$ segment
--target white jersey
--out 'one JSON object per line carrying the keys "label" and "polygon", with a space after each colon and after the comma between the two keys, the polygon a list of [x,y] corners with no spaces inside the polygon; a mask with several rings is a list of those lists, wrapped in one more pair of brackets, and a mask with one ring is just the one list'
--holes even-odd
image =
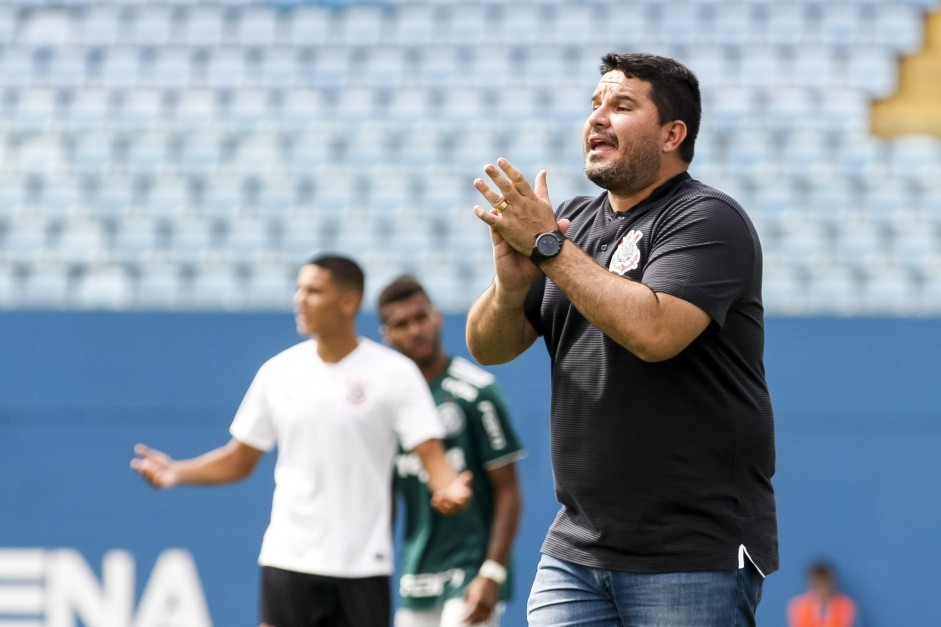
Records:
{"label": "white jersey", "polygon": [[271,519],[260,550],[259,564],[286,570],[337,577],[364,577],[392,574],[392,470],[398,444],[409,450],[424,441],[443,437],[435,405],[425,380],[413,362],[396,351],[362,337],[358,347],[338,364],[325,363],[318,357],[315,340],[304,341],[271,358],[259,369],[229,429],[234,439],[266,452],[278,447]]}

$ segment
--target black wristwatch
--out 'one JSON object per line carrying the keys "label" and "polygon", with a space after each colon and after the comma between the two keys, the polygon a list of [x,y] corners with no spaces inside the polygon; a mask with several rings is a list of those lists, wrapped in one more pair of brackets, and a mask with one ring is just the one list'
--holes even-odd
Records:
{"label": "black wristwatch", "polygon": [[535,244],[530,255],[530,259],[538,266],[543,261],[554,258],[560,254],[565,238],[561,231],[556,230],[551,232],[542,233],[536,237]]}

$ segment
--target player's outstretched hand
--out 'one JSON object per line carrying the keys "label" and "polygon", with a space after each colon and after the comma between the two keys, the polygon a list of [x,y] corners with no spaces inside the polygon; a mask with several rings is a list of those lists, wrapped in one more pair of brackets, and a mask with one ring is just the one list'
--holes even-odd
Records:
{"label": "player's outstretched hand", "polygon": [[156,488],[165,489],[176,486],[180,478],[174,467],[174,461],[166,454],[158,450],[150,448],[142,444],[135,445],[134,451],[137,456],[130,463],[132,469],[136,471],[147,481]]}
{"label": "player's outstretched hand", "polygon": [[469,506],[472,496],[471,482],[472,480],[472,473],[468,471],[464,471],[457,476],[448,486],[433,493],[431,501],[432,507],[441,513],[450,516],[459,514]]}
{"label": "player's outstretched hand", "polygon": [[471,582],[465,592],[465,611],[463,619],[465,624],[472,625],[485,622],[490,618],[495,607],[499,600],[500,585],[485,577],[477,576]]}

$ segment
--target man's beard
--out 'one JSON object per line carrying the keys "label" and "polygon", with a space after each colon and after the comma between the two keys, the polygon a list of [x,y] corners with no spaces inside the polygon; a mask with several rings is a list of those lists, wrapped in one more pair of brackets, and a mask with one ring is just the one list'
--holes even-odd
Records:
{"label": "man's beard", "polygon": [[660,163],[657,154],[653,151],[636,150],[636,146],[628,146],[635,150],[628,150],[629,157],[621,153],[621,158],[615,162],[599,162],[593,163],[586,160],[584,167],[584,172],[587,178],[602,189],[614,192],[632,193],[644,188],[657,179]]}

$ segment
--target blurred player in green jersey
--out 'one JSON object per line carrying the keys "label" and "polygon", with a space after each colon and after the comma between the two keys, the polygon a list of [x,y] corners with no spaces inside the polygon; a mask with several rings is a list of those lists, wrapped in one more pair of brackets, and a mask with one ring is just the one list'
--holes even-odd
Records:
{"label": "blurred player in green jersey", "polygon": [[378,298],[383,339],[414,361],[428,381],[446,434],[443,440],[448,458],[458,471],[471,470],[474,496],[470,509],[455,517],[443,517],[428,506],[429,496],[425,474],[415,454],[402,451],[396,461],[396,486],[405,503],[405,540],[400,562],[399,607],[395,616],[395,627],[458,627],[466,625],[498,626],[506,602],[511,594],[509,559],[521,512],[521,495],[515,465],[525,454],[510,422],[503,396],[492,374],[462,358],[449,356],[441,346],[442,316],[416,278],[402,275],[385,287]]}

